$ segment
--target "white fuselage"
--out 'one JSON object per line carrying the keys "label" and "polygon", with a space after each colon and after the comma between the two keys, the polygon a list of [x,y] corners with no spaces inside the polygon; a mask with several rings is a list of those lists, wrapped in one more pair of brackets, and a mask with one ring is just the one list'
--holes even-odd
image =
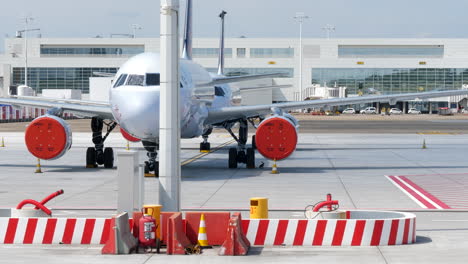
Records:
{"label": "white fuselage", "polygon": [[[145,140],[158,141],[159,135],[160,97],[159,75],[160,71],[159,54],[153,53],[142,53],[129,59],[118,71],[110,91],[110,104],[114,118],[124,130],[133,136]],[[191,138],[201,136],[205,129],[205,121],[208,115],[208,107],[222,107],[231,105],[232,94],[228,85],[220,85],[218,89],[222,89],[224,94],[222,98],[215,95],[215,87],[196,87],[196,84],[212,82],[212,76],[200,65],[190,60],[180,59],[180,92],[181,138]],[[212,100],[205,100],[211,96]]]}

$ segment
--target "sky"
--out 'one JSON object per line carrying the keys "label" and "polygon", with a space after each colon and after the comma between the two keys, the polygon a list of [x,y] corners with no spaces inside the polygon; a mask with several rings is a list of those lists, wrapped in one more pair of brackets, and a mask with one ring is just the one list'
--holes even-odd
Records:
{"label": "sky", "polygon": [[[298,37],[299,26],[293,18],[297,12],[302,12],[310,17],[303,23],[303,37],[318,38],[325,37],[324,26],[328,24],[335,26],[335,31],[331,33],[331,38],[413,38],[464,38],[468,36],[468,0],[392,0],[388,1],[378,0],[208,0],[194,0],[194,37],[218,37],[219,25],[218,15],[222,9],[227,11],[226,22],[226,37]],[[42,37],[94,37],[98,35],[108,37],[112,34],[132,34],[131,24],[138,24],[143,28],[137,31],[137,37],[159,37],[159,0],[73,0],[0,0],[0,52],[3,52],[3,44],[5,36],[14,37],[16,31],[24,28],[24,17],[33,17],[34,21],[30,24],[30,28],[40,28]],[[180,0],[182,12],[184,12],[185,0]],[[33,31],[30,36],[38,36]]]}

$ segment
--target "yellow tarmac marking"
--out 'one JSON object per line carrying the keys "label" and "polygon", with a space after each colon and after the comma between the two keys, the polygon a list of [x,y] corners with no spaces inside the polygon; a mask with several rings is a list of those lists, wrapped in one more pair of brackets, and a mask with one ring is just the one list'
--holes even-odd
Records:
{"label": "yellow tarmac marking", "polygon": [[434,131],[430,131],[428,132],[419,132],[416,134],[423,135],[459,135],[463,133],[447,132]]}
{"label": "yellow tarmac marking", "polygon": [[209,151],[210,152],[201,153],[189,159],[182,162],[181,165],[182,166],[186,165],[195,161],[205,156],[218,150],[227,145],[231,144],[236,141],[234,139],[223,143],[215,148]]}

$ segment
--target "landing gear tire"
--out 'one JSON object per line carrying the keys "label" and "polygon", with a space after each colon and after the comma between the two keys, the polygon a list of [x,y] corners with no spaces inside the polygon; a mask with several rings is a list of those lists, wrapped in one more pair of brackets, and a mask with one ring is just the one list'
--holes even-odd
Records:
{"label": "landing gear tire", "polygon": [[247,168],[252,169],[256,168],[255,167],[255,150],[252,148],[247,148],[246,159],[246,164]]}
{"label": "landing gear tire", "polygon": [[255,151],[257,149],[256,146],[256,136],[254,136],[256,135],[252,136],[252,147]]}
{"label": "landing gear tire", "polygon": [[97,167],[96,160],[96,151],[94,147],[89,147],[87,148],[86,157],[86,167],[89,168],[93,168]]}
{"label": "landing gear tire", "polygon": [[205,143],[203,142],[201,143],[200,144],[200,152],[209,152],[211,150],[210,143],[208,142]]}
{"label": "landing gear tire", "polygon": [[153,169],[150,165],[150,162],[146,161],[145,160],[144,173],[146,174],[150,174],[152,170],[153,171],[154,171],[155,176],[158,176],[159,172],[159,162],[155,162],[154,167]]}
{"label": "landing gear tire", "polygon": [[230,169],[234,169],[237,168],[237,148],[230,148],[229,151],[229,159],[228,164]]}
{"label": "landing gear tire", "polygon": [[106,148],[105,147],[103,156],[104,162],[104,167],[107,168],[113,168],[114,164],[114,156],[113,149],[111,148]]}

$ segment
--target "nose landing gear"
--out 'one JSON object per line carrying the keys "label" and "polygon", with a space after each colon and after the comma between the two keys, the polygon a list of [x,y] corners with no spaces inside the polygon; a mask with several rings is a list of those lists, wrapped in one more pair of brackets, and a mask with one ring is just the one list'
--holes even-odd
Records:
{"label": "nose landing gear", "polygon": [[145,165],[144,170],[145,176],[150,177],[157,177],[159,173],[159,162],[156,161],[157,155],[157,150],[160,146],[155,142],[146,141],[142,141],[144,147],[147,152],[148,161],[145,161]]}
{"label": "nose landing gear", "polygon": [[[94,116],[91,120],[91,127],[93,135],[92,141],[96,147],[88,147],[86,154],[86,168],[95,168],[99,165],[104,165],[105,168],[113,168],[114,162],[114,158],[113,149],[109,147],[104,148],[104,142],[111,132],[117,125],[117,123],[113,121],[109,123],[104,123],[103,119]],[[107,131],[104,137],[102,137],[102,132],[104,124],[106,125]]]}

